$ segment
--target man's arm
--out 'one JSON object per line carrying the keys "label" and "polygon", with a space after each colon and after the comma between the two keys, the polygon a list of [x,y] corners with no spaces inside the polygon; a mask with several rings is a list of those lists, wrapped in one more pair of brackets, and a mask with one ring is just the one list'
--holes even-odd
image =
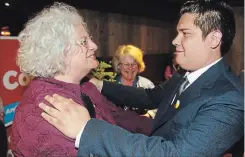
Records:
{"label": "man's arm", "polygon": [[177,135],[170,140],[166,140],[160,137],[149,137],[139,134],[132,134],[123,129],[95,119],[91,119],[86,125],[80,140],[80,143],[78,155],[85,156],[91,154],[101,156],[162,156],[166,157],[177,156],[219,156],[240,139],[243,133],[243,110],[237,110],[237,108],[227,107],[227,105],[231,106],[233,104],[212,104],[202,109],[193,122],[188,127],[174,130],[178,132]]}
{"label": "man's arm", "polygon": [[127,86],[123,86],[123,85],[111,82],[103,81],[103,85],[101,93],[105,96],[111,101],[115,104],[119,104],[120,105],[124,104],[128,106],[140,108],[154,109],[157,108],[161,101],[163,97],[163,93],[164,87],[163,85],[156,86],[156,87],[152,89],[134,88],[136,87]]}
{"label": "man's arm", "polygon": [[[149,137],[139,134],[132,134],[121,128],[95,119],[90,120],[88,112],[83,106],[79,105],[68,99],[58,96],[44,98],[55,107],[55,109],[41,103],[39,107],[46,111],[41,114],[49,123],[53,125],[63,133],[72,139],[77,138],[76,141],[80,141],[79,153],[78,156],[87,156],[91,155],[104,156],[164,156],[168,157],[173,156],[219,156],[229,148],[243,136],[244,118],[243,97],[238,95],[237,93],[228,93],[209,104],[205,104],[200,110],[193,121],[188,126],[176,127],[172,129],[177,133],[173,138],[167,141],[161,137]],[[230,97],[233,98],[232,101],[225,100]]]}

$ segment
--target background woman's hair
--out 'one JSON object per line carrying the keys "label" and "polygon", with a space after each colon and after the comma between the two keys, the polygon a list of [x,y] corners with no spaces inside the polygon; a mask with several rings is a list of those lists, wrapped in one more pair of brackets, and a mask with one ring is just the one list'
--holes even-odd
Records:
{"label": "background woman's hair", "polygon": [[137,63],[139,67],[139,73],[144,71],[145,69],[145,64],[143,60],[143,51],[140,49],[132,45],[122,45],[118,47],[112,60],[112,62],[113,68],[115,72],[120,73],[120,70],[118,68],[120,57],[127,55],[128,55],[134,58]]}

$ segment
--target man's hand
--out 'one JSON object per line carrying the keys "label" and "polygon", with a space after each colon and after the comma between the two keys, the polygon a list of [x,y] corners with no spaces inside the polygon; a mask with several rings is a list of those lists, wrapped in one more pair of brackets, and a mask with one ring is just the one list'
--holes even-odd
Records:
{"label": "man's hand", "polygon": [[94,84],[100,92],[101,92],[103,85],[103,81],[99,80],[95,78],[92,78],[88,81]]}
{"label": "man's hand", "polygon": [[41,116],[46,120],[52,125],[54,126],[64,134],[69,137],[73,139],[75,139],[78,134],[81,130],[82,129],[83,130],[87,122],[91,119],[89,113],[86,108],[76,103],[71,99],[68,99],[63,97],[56,94],[52,95],[54,96],[46,96],[45,98],[49,103],[53,105],[53,107],[51,107],[43,103],[40,103],[39,106],[41,109],[45,111],[46,112],[42,112]]}

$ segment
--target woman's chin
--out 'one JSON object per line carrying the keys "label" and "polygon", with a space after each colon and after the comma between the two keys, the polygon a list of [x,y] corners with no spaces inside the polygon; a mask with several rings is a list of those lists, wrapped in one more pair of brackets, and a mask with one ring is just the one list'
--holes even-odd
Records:
{"label": "woman's chin", "polygon": [[125,76],[127,77],[123,77],[127,80],[128,80],[132,81],[136,78],[131,76],[132,77]]}
{"label": "woman's chin", "polygon": [[91,64],[91,69],[93,69],[97,68],[99,64],[98,60],[94,60]]}

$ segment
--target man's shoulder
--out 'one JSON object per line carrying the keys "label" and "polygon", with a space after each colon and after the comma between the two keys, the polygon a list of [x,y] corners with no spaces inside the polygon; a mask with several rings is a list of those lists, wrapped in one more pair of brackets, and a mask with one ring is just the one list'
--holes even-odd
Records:
{"label": "man's shoulder", "polygon": [[243,83],[239,80],[238,76],[235,75],[233,71],[226,71],[224,74],[224,76],[230,84],[231,86],[232,87],[240,93],[242,93],[243,95],[244,90],[242,84]]}
{"label": "man's shoulder", "polygon": [[222,73],[221,74],[216,81],[215,84],[216,89],[218,93],[222,93],[226,94],[230,93],[228,94],[234,93],[238,96],[239,96],[243,97],[244,93],[244,90],[241,83],[238,78],[232,71],[228,69]]}
{"label": "man's shoulder", "polygon": [[221,74],[219,77],[216,81],[212,89],[214,94],[211,102],[215,104],[217,103],[222,104],[227,104],[239,107],[239,108],[243,108],[244,96],[244,90],[242,87],[242,86],[237,78],[234,74],[225,72],[226,73]]}

